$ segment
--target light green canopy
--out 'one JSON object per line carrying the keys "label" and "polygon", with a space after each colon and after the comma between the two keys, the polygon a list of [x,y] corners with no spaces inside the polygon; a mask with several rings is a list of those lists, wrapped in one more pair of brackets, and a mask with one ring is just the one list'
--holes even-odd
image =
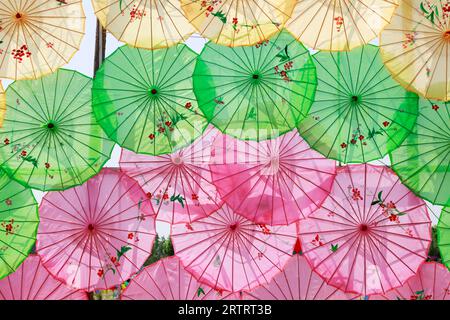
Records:
{"label": "light green canopy", "polygon": [[406,185],[418,195],[434,204],[446,206],[450,206],[450,102],[443,102],[420,99],[419,106],[419,113],[416,124],[413,129],[413,131],[401,145],[400,147],[392,152],[390,157],[393,170],[397,173],[401,180]]}
{"label": "light green canopy", "polygon": [[197,55],[185,45],[178,45],[167,49],[149,50],[132,48],[128,46],[120,47],[109,57],[105,61],[97,73],[94,81],[93,96],[93,104],[94,112],[98,121],[109,137],[123,147],[138,153],[157,155],[170,153],[191,143],[204,131],[207,121],[198,109],[192,85],[192,75]]}
{"label": "light green canopy", "polygon": [[198,59],[194,75],[194,87],[200,108],[211,123],[224,133],[243,140],[259,140],[271,139],[290,131],[296,127],[297,122],[306,116],[313,101],[317,83],[316,71],[308,50],[287,31],[282,31],[266,41],[253,46],[229,48],[218,45],[212,42],[208,43]]}
{"label": "light green canopy", "polygon": [[97,173],[110,157],[114,143],[108,139],[96,121],[92,112],[91,101],[92,79],[74,71],[61,69],[55,73],[37,80],[26,80],[14,82],[7,89],[7,108],[3,127],[0,128],[0,165],[8,175],[24,185],[37,189],[45,191],[66,189],[84,182]]}
{"label": "light green canopy", "polygon": [[442,210],[437,229],[437,242],[442,261],[442,263],[450,270],[450,207],[446,207]]}
{"label": "light green canopy", "polygon": [[316,66],[319,81],[315,100],[307,118],[300,122],[298,127],[301,135],[309,143],[311,147],[327,157],[346,163],[362,163],[382,158],[400,145],[409,133],[416,120],[418,108],[418,96],[403,89],[398,83],[393,80],[383,64],[377,46],[367,45],[348,52],[319,52],[313,56]]}
{"label": "light green canopy", "polygon": [[33,196],[31,189],[26,188],[8,177],[4,172],[0,170],[0,279],[5,277],[16,270],[25,259],[35,244],[38,225],[39,224],[38,209],[37,203]]}

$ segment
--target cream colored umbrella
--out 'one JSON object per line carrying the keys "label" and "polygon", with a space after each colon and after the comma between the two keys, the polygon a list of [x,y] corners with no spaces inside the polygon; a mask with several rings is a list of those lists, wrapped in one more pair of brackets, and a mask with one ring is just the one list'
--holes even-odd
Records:
{"label": "cream colored umbrella", "polygon": [[391,22],[381,34],[380,39],[382,56],[385,64],[392,74],[393,78],[408,90],[414,91],[427,98],[446,101],[450,100],[450,1],[434,0],[409,0],[401,2]]}
{"label": "cream colored umbrella", "polygon": [[5,94],[1,81],[0,82],[0,127],[2,127],[5,113],[6,111],[6,98]]}
{"label": "cream colored umbrella", "polygon": [[264,42],[274,34],[282,29],[287,20],[290,18],[296,2],[296,0],[211,0],[204,1],[193,0],[180,0],[182,8],[187,18],[201,35],[219,44],[229,46],[246,46]]}
{"label": "cream colored umbrella", "polygon": [[84,35],[85,17],[81,0],[0,0],[0,78],[21,79],[35,79],[54,72],[60,67],[68,63],[79,48]]}
{"label": "cream colored umbrella", "polygon": [[181,8],[180,0],[92,0],[95,13],[101,24],[106,29],[119,40],[135,47],[149,49],[158,49],[170,47],[180,42],[187,40],[195,30],[185,17]]}
{"label": "cream colored umbrella", "polygon": [[291,19],[287,22],[286,28],[308,46],[318,50],[337,51],[347,51],[359,46],[366,44],[377,37],[379,33],[389,22],[397,5],[397,0],[299,0],[295,8]]}

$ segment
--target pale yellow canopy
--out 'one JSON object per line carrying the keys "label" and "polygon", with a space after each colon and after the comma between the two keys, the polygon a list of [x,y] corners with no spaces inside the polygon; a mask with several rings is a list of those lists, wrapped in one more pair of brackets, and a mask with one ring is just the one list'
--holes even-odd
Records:
{"label": "pale yellow canopy", "polygon": [[286,28],[303,43],[316,50],[339,51],[347,51],[359,46],[363,45],[378,37],[379,33],[389,22],[397,5],[397,0],[299,0],[291,19],[287,23]]}
{"label": "pale yellow canopy", "polygon": [[382,56],[385,64],[391,72],[394,79],[407,89],[415,92],[429,99],[434,99],[446,101],[450,101],[450,2],[435,0],[424,1],[420,0],[402,1],[391,22],[381,34],[380,39]]}
{"label": "pale yellow canopy", "polygon": [[216,0],[203,1],[189,0],[181,0],[181,5],[186,17],[194,26],[201,35],[219,44],[227,46],[244,46],[253,45],[266,40],[281,29],[290,17],[296,2],[295,0],[266,0],[262,1],[256,0],[224,0],[220,1]]}
{"label": "pale yellow canopy", "polygon": [[0,78],[21,79],[35,79],[47,74],[55,72],[60,67],[68,63],[79,48],[84,35],[85,17],[82,5],[82,0],[26,0],[0,0]]}
{"label": "pale yellow canopy", "polygon": [[119,40],[135,47],[150,49],[155,49],[166,48],[188,39],[195,30],[185,17],[181,8],[179,0],[92,0],[95,13],[103,26],[106,29]]}
{"label": "pale yellow canopy", "polygon": [[5,94],[1,81],[0,82],[0,127],[2,127],[5,113],[6,111],[6,99]]}

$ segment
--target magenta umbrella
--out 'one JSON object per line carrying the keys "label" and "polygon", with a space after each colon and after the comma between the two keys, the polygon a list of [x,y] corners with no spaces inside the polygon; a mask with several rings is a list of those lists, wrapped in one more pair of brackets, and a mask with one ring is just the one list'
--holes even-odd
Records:
{"label": "magenta umbrella", "polygon": [[236,292],[243,290],[250,290],[257,286],[268,282],[277,273],[282,270],[292,253],[292,249],[296,239],[296,225],[272,227],[261,224],[256,224],[233,212],[228,206],[224,205],[221,209],[207,217],[190,224],[183,224],[173,225],[171,236],[175,252],[188,272],[192,273],[198,280],[217,290]]}
{"label": "magenta umbrella", "polygon": [[182,265],[178,257],[172,256],[160,260],[146,267],[135,277],[130,282],[129,286],[121,293],[121,300],[237,300],[241,297],[236,293],[225,292],[221,290],[216,290],[208,286],[197,281]]}
{"label": "magenta umbrella", "polygon": [[237,213],[254,222],[272,225],[287,225],[306,217],[317,209],[329,194],[335,176],[336,166],[335,161],[327,159],[312,149],[300,136],[296,129],[276,139],[259,142],[237,140],[224,135],[219,135],[214,144],[212,164],[210,166],[214,183],[225,202]]}
{"label": "magenta umbrella", "polygon": [[32,254],[27,258],[15,272],[0,281],[0,300],[88,300],[88,295],[86,291],[73,289],[66,286],[61,282],[56,279],[44,268],[38,255]]}
{"label": "magenta umbrella", "polygon": [[316,272],[326,279],[328,283],[346,292],[353,292],[365,295],[383,293],[404,284],[407,279],[415,274],[422,262],[426,259],[431,239],[431,223],[425,203],[402,184],[392,170],[386,167],[363,164],[346,166],[339,169],[330,195],[321,207],[308,218],[300,222],[300,238],[305,256]]}
{"label": "magenta umbrella", "polygon": [[122,283],[139,270],[150,254],[155,235],[155,216],[150,201],[138,183],[119,170],[107,168],[102,170],[101,173],[82,185],[62,192],[50,192],[43,198],[40,208],[40,222],[37,239],[37,251],[49,272],[69,286],[88,290],[107,289]]}
{"label": "magenta umbrella", "polygon": [[120,163],[121,169],[131,177],[138,181],[150,198],[158,216],[158,220],[170,223],[189,223],[207,216],[221,207],[222,203],[215,186],[211,183],[212,179],[209,167],[211,155],[211,141],[218,131],[214,129],[208,129],[203,136],[196,140],[193,144],[170,155],[153,156],[136,154],[127,150],[123,149]]}

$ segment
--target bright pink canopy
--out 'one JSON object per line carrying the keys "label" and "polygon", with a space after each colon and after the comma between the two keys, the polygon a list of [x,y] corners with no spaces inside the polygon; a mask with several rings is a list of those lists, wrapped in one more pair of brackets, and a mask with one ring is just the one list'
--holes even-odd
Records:
{"label": "bright pink canopy", "polygon": [[138,181],[142,187],[151,197],[153,205],[158,215],[157,220],[173,223],[189,223],[207,216],[221,207],[222,203],[215,187],[211,182],[212,180],[209,168],[211,149],[211,139],[219,132],[215,129],[208,129],[203,136],[196,140],[193,144],[170,155],[155,156],[139,155],[127,150],[123,150],[120,162],[121,169],[125,171],[128,175]]}
{"label": "bright pink canopy", "polygon": [[220,134],[214,142],[213,157],[210,167],[213,175],[213,181],[225,202],[239,214],[254,222],[272,225],[286,225],[297,221],[308,216],[320,206],[329,193],[335,176],[336,166],[335,161],[327,159],[312,149],[300,136],[297,129],[276,139],[259,142],[238,140]]}
{"label": "bright pink canopy", "polygon": [[394,289],[383,295],[377,295],[369,297],[372,300],[399,300],[450,300],[450,273],[444,265],[436,262],[424,262],[420,268],[417,274],[412,277],[401,287]]}
{"label": "bright pink canopy", "polygon": [[37,239],[37,251],[49,272],[70,286],[89,290],[110,288],[125,281],[141,267],[151,253],[152,246],[155,236],[155,216],[150,201],[137,182],[118,170],[106,168],[101,173],[82,185],[62,192],[50,192],[44,197],[40,207],[40,222]]}
{"label": "bright pink canopy", "polygon": [[277,272],[281,271],[286,262],[292,254],[293,245],[296,239],[296,228],[295,224],[287,226],[275,227],[254,223],[235,213],[226,205],[208,217],[199,220],[191,224],[179,225],[173,225],[171,237],[173,242],[175,254],[179,257],[186,269],[202,282],[218,290],[237,292],[243,290],[250,290],[257,286],[268,282]]}
{"label": "bright pink canopy", "polygon": [[27,258],[15,272],[0,281],[0,300],[88,300],[88,295],[86,291],[73,289],[66,286],[61,282],[54,278],[43,266],[39,256],[32,254]]}
{"label": "bright pink canopy", "polygon": [[186,271],[177,257],[174,256],[162,259],[145,268],[132,280],[127,288],[122,292],[121,299],[124,300],[220,300],[224,299],[229,300],[239,300],[239,294],[235,294],[218,290],[215,290],[208,286],[197,281],[190,273]]}
{"label": "bright pink canopy", "polygon": [[331,194],[320,208],[307,219],[300,222],[300,238],[305,255],[315,271],[326,279],[328,283],[345,291],[366,295],[386,292],[392,288],[400,286],[410,277],[415,274],[426,257],[431,240],[431,224],[425,203],[399,182],[399,178],[387,167],[367,165],[363,164],[339,168]]}
{"label": "bright pink canopy", "polygon": [[304,257],[299,254],[295,254],[288,262],[283,271],[276,275],[269,283],[256,288],[250,292],[246,292],[242,295],[244,300],[250,300],[254,299],[261,300],[350,300],[358,297],[354,294],[346,294],[336,288],[329,285],[317,274],[313,271]]}

